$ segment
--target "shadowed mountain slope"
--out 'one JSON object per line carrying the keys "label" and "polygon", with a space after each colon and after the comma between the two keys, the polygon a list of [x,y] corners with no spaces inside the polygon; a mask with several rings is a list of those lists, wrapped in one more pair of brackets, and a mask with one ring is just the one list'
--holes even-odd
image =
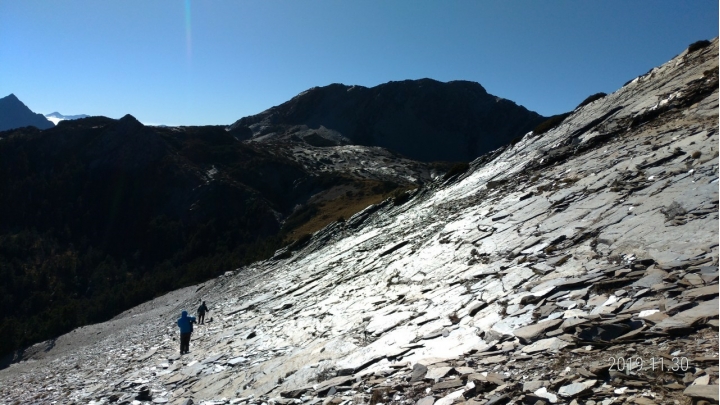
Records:
{"label": "shadowed mountain slope", "polygon": [[0,329],[8,331],[0,343],[0,354],[57,335],[83,324],[105,320],[134,305],[181,286],[206,280],[243,264],[270,257],[276,249],[388,197],[391,193],[431,181],[433,172],[444,169],[408,160],[382,149],[356,146],[321,148],[309,146],[296,150],[286,145],[243,144],[221,126],[165,128],[145,126],[129,115],[117,120],[101,117],[61,121],[56,127],[43,131],[30,127],[0,133],[0,280]]}
{"label": "shadowed mountain slope", "polygon": [[419,161],[469,161],[484,153],[497,148],[526,133],[543,120],[541,116],[510,101],[488,94],[480,84],[467,81],[440,82],[430,79],[391,82],[370,88],[337,84],[312,88],[284,103],[253,116],[245,117],[235,122],[231,128],[244,134],[245,138],[264,141],[293,137],[311,144],[352,144],[383,147]]}

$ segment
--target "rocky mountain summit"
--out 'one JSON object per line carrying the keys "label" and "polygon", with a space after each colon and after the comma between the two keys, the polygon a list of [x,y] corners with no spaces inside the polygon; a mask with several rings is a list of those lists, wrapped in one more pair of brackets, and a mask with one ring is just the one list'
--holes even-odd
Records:
{"label": "rocky mountain summit", "polygon": [[[702,404],[718,403],[718,39],[708,45],[680,55],[608,95],[581,107],[543,135],[528,133],[518,141],[474,160],[468,169],[376,205],[314,234],[304,245],[278,251],[273,259],[226,272],[222,277],[157,298],[104,323],[85,327],[25,351],[24,360],[0,372],[0,403],[337,404],[389,404],[448,405],[458,402],[473,404]],[[209,303],[211,321],[196,327],[188,354],[180,356],[176,320],[182,309],[193,311],[203,299]]]}
{"label": "rocky mountain summit", "polygon": [[292,141],[305,145],[326,146],[351,144],[386,148],[415,160],[426,161],[468,161],[508,143],[513,139],[527,132],[545,118],[510,101],[491,95],[478,83],[466,81],[439,82],[431,79],[420,79],[385,83],[371,88],[338,84],[312,88],[284,103],[253,116],[244,117],[229,127],[255,142]]}
{"label": "rocky mountain summit", "polygon": [[55,125],[41,114],[32,111],[12,93],[6,97],[0,98],[0,131],[2,131],[29,126],[33,126],[41,130],[53,127]]}

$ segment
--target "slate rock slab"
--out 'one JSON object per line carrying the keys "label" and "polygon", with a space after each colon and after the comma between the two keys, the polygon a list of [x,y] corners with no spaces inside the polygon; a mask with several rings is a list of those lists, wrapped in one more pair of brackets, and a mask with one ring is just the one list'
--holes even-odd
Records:
{"label": "slate rock slab", "polygon": [[662,331],[666,332],[674,330],[690,328],[708,319],[718,317],[720,311],[718,308],[719,301],[717,298],[713,300],[703,302],[697,306],[678,313],[669,318],[663,320],[651,328],[651,331]]}
{"label": "slate rock slab", "polygon": [[424,378],[427,379],[435,380],[447,376],[453,368],[454,367],[438,367],[430,369],[429,369]]}
{"label": "slate rock slab", "polygon": [[417,403],[416,401],[416,405],[433,405],[435,402],[435,398],[431,396],[430,396],[420,399]]}
{"label": "slate rock slab", "polygon": [[348,385],[350,382],[355,380],[355,378],[351,376],[338,376],[340,377],[335,377],[325,381],[317,385],[315,390],[318,396],[323,396],[329,392],[331,388],[341,386]]}
{"label": "slate rock slab", "polygon": [[551,403],[557,403],[558,399],[556,395],[547,391],[548,390],[544,387],[540,387],[542,388],[537,389],[533,394],[538,397],[542,398],[550,402]]}
{"label": "slate rock slab", "polygon": [[666,272],[659,270],[654,270],[642,278],[638,280],[631,284],[632,287],[644,288],[648,288],[656,284],[662,283],[664,278],[667,274]]}
{"label": "slate rock slab", "polygon": [[399,324],[407,320],[413,316],[413,313],[408,311],[400,311],[402,312],[397,312],[387,315],[378,315],[373,318],[367,326],[366,329],[367,333],[378,335],[395,327]]}
{"label": "slate rock slab", "polygon": [[451,379],[451,380],[447,380],[433,385],[432,390],[436,391],[447,390],[445,389],[460,387],[464,385],[461,379]]}
{"label": "slate rock slab", "polygon": [[574,383],[560,387],[558,390],[558,395],[562,397],[568,398],[572,398],[580,396],[589,393],[591,389],[595,384],[598,380],[589,380],[582,382],[578,383]]}
{"label": "slate rock slab", "polygon": [[414,382],[421,381],[425,376],[428,370],[428,369],[425,365],[418,363],[416,363],[413,367],[411,375],[410,382]]}
{"label": "slate rock slab", "polygon": [[503,405],[508,403],[511,399],[507,394],[503,394],[503,395],[492,396],[486,404],[487,405]]}
{"label": "slate rock slab", "polygon": [[555,337],[539,340],[529,345],[522,348],[522,352],[527,353],[535,353],[543,351],[550,351],[557,350],[561,349],[570,345],[570,343]]}
{"label": "slate rock slab", "polygon": [[623,335],[630,331],[630,326],[623,324],[611,324],[607,325],[598,325],[582,329],[578,336],[582,341],[610,341]]}
{"label": "slate rock slab", "polygon": [[698,399],[702,399],[711,400],[715,402],[713,403],[718,403],[720,399],[719,396],[720,385],[690,385],[683,393],[683,394],[692,398]]}
{"label": "slate rock slab", "polygon": [[545,383],[544,381],[540,380],[531,380],[533,381],[528,381],[523,383],[522,388],[523,392],[532,392],[542,388]]}
{"label": "slate rock slab", "polygon": [[248,359],[244,357],[236,357],[227,361],[227,365],[228,364],[232,366],[246,362],[247,362]]}
{"label": "slate rock slab", "polygon": [[710,297],[717,296],[720,292],[718,284],[713,285],[691,289],[684,292],[683,295],[686,299],[701,299]]}
{"label": "slate rock slab", "polygon": [[564,321],[561,319],[556,319],[554,320],[548,320],[540,322],[539,323],[519,328],[513,331],[513,334],[519,338],[523,344],[528,344],[536,340],[546,331],[555,327]]}
{"label": "slate rock slab", "polygon": [[137,359],[138,362],[142,362],[148,359],[154,355],[157,351],[157,348],[154,348],[150,350],[145,354]]}
{"label": "slate rock slab", "polygon": [[463,389],[460,389],[449,394],[435,402],[435,405],[451,405],[456,400],[461,397],[464,391]]}

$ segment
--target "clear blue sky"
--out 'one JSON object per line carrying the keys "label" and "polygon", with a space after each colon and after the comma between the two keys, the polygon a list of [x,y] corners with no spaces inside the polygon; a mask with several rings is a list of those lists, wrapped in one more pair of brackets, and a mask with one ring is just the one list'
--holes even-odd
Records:
{"label": "clear blue sky", "polygon": [[372,86],[394,80],[429,78],[444,81],[461,79],[480,82],[491,93],[514,101],[546,116],[570,110],[592,92],[613,92],[629,80],[672,58],[696,40],[718,36],[718,0],[672,1],[368,1],[192,1],[135,1],[66,1],[0,0],[0,97],[14,93],[35,112],[101,115],[118,118],[129,112],[143,122],[176,125],[226,124],[284,102],[303,90],[336,82]]}

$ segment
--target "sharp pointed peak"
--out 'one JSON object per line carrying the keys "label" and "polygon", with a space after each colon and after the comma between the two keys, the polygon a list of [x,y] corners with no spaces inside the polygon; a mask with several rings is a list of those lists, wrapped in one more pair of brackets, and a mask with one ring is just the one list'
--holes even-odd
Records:
{"label": "sharp pointed peak", "polygon": [[15,100],[20,101],[18,97],[13,93],[11,93],[5,97],[2,98],[4,99]]}
{"label": "sharp pointed peak", "polygon": [[130,114],[127,114],[120,118],[119,121],[128,122],[135,122],[140,123],[135,117]]}

